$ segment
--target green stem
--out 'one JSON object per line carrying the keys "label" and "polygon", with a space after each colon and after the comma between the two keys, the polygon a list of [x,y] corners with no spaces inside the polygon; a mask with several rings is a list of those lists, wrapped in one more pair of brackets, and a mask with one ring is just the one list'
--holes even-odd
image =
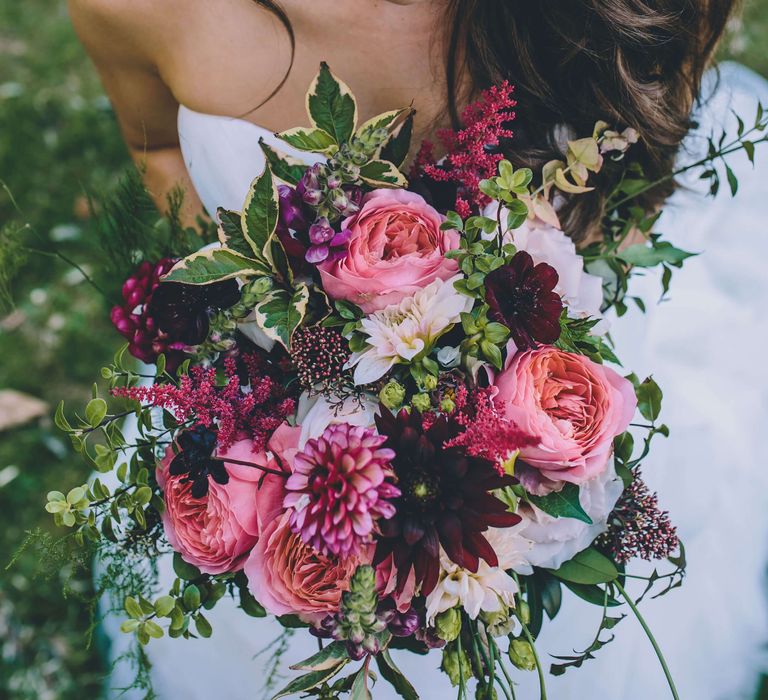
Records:
{"label": "green stem", "polygon": [[458,700],[461,700],[466,697],[466,683],[464,677],[462,660],[463,658],[463,649],[461,639],[461,633],[456,639],[457,647],[459,670],[459,683]]}
{"label": "green stem", "polygon": [[536,665],[540,688],[540,700],[547,700],[547,695],[543,669],[540,662],[533,637],[530,632],[526,624],[521,620],[520,620],[525,636],[531,647]]}
{"label": "green stem", "polygon": [[632,610],[637,619],[641,625],[652,645],[663,670],[674,699],[679,700],[679,696],[674,682],[666,661],[656,640],[645,620],[634,602],[627,593],[619,581],[616,580],[612,582]]}
{"label": "green stem", "polygon": [[514,687],[514,682],[507,670],[505,665],[501,659],[501,653],[494,639],[492,641],[493,646],[496,651],[499,658],[499,665],[506,680],[508,684],[511,695],[511,700],[516,700],[516,695]]}

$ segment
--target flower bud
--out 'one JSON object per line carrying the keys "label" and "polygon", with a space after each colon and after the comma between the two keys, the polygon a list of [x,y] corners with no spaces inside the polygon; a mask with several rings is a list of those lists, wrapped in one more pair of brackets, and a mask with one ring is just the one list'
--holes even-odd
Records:
{"label": "flower bud", "polygon": [[452,608],[438,615],[435,621],[435,627],[438,635],[447,642],[451,642],[457,639],[461,631],[462,624],[461,619],[461,614],[457,608]]}
{"label": "flower bud", "polygon": [[428,411],[431,407],[431,399],[429,395],[423,393],[417,395],[413,397],[412,402],[413,407],[421,413]]}
{"label": "flower bud", "polygon": [[509,651],[509,657],[514,666],[522,670],[529,671],[534,671],[536,668],[536,662],[534,652],[532,647],[528,641],[523,639],[513,639],[510,644]]}
{"label": "flower bud", "polygon": [[431,374],[427,374],[423,381],[424,389],[427,391],[433,391],[437,388],[438,384],[438,378]]}
{"label": "flower bud", "polygon": [[441,411],[447,414],[453,413],[456,409],[456,405],[452,398],[443,398],[440,404]]}
{"label": "flower bud", "polygon": [[379,399],[384,406],[390,410],[394,411],[401,407],[405,399],[406,393],[405,387],[395,380],[390,380],[381,390],[379,394]]}
{"label": "flower bud", "polygon": [[497,700],[498,697],[495,688],[489,685],[482,686],[478,684],[475,695],[476,700]]}
{"label": "flower bud", "polygon": [[459,686],[462,676],[465,682],[472,676],[472,672],[469,658],[467,654],[463,649],[459,652],[455,645],[450,645],[444,649],[441,668],[447,675],[454,687]]}
{"label": "flower bud", "polygon": [[525,600],[520,600],[516,609],[516,614],[518,618],[524,625],[528,625],[530,622],[530,609],[528,604]]}

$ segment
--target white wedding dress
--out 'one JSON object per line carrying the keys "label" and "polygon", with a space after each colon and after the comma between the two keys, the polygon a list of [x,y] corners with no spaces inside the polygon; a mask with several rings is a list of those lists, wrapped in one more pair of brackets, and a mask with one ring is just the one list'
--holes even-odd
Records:
{"label": "white wedding dress", "polygon": [[[704,199],[699,192],[681,191],[672,198],[657,228],[678,246],[705,254],[690,260],[674,278],[670,303],[655,305],[661,288],[654,273],[636,281],[633,292],[646,300],[648,315],[632,312],[612,325],[625,368],[643,377],[652,373],[666,393],[662,418],[673,430],[669,439],[659,438],[643,470],[648,483],[660,492],[662,507],[669,509],[688,550],[689,574],[682,588],[641,607],[666,656],[683,700],[751,700],[766,663],[768,632],[765,577],[768,558],[768,474],[761,432],[768,429],[768,325],[765,321],[768,296],[768,148],[761,149],[754,172],[742,154],[731,162],[742,184],[735,202],[725,192],[716,200]],[[153,640],[148,647],[156,692],[162,700],[259,700],[267,694],[264,688],[270,651],[262,652],[283,630],[274,620],[248,618],[226,598],[208,616],[215,632],[210,640]],[[258,138],[286,151],[271,133],[246,121],[196,113],[181,107],[178,124],[181,145],[195,188],[208,209],[241,207],[251,180],[264,166]],[[654,700],[670,697],[662,671],[642,630],[631,614],[614,630],[617,639],[579,669],[546,680],[550,700]],[[749,122],[759,98],[768,105],[768,82],[741,66],[725,64],[715,96],[699,115],[703,129],[688,140],[690,152],[701,150],[701,134],[725,122],[733,125],[732,108]],[[551,654],[567,655],[590,645],[601,612],[565,592],[563,608],[555,622],[545,625],[538,647],[546,667]],[[424,699],[439,700],[456,696],[446,677],[438,671],[439,653],[423,657],[395,653],[396,659]],[[316,640],[300,629],[292,638],[282,668],[317,651]],[[539,696],[536,674],[516,671],[518,700],[536,700]],[[120,622],[108,617],[105,624],[116,659],[128,640],[115,629]],[[130,683],[131,670],[123,663],[116,663],[110,685],[117,689]],[[372,690],[376,700],[398,697],[383,680]],[[161,562],[161,585],[172,582],[169,560]]]}

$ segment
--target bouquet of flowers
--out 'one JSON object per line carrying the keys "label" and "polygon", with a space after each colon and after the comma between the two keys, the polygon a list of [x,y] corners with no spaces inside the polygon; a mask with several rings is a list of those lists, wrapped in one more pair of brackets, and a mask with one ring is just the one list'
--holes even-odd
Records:
{"label": "bouquet of flowers", "polygon": [[[473,678],[480,697],[514,696],[514,673],[538,670],[544,696],[544,670],[535,642],[546,619],[558,615],[563,588],[604,612],[593,644],[580,655],[556,658],[552,674],[578,667],[608,641],[622,617],[611,613],[622,602],[641,615],[625,588],[625,567],[634,558],[667,560],[670,568],[641,578],[664,593],[680,585],[686,564],[681,543],[638,471],[654,436],[669,432],[658,420],[662,395],[654,380],[622,375],[608,335],[607,308],[626,309],[627,280],[634,268],[664,266],[663,284],[689,255],[650,232],[655,218],[632,204],[649,187],[627,153],[639,134],[598,122],[592,135],[568,142],[566,160],[548,162],[540,172],[515,167],[502,155],[514,137],[514,89],[506,83],[492,88],[464,112],[462,130],[441,132],[440,160],[432,144],[423,144],[406,177],[402,169],[410,147],[413,110],[392,110],[359,125],[351,91],[323,64],[306,97],[310,126],[278,134],[291,147],[308,152],[308,165],[262,143],[267,166],[254,180],[241,212],[218,210],[218,241],[180,259],[145,260],[125,283],[111,319],[129,343],[103,372],[115,410],[97,393],[75,420],[59,408],[55,421],[103,476],[67,492],[48,493],[47,508],[81,545],[112,551],[111,578],[127,618],[121,627],[144,645],[154,637],[211,636],[206,613],[225,595],[237,598],[245,616],[275,615],[285,627],[303,627],[321,640],[318,653],[291,666],[302,673],[276,695],[371,698],[372,662],[405,699],[419,695],[395,664],[390,649],[442,650],[442,667],[464,698]],[[557,201],[590,192],[590,178],[608,168],[620,173],[602,237],[579,251],[558,226]],[[134,573],[172,549],[176,582],[159,596],[151,581]],[[119,427],[127,414],[136,415],[139,437],[131,444]],[[126,359],[125,349],[157,370],[139,370]],[[629,433],[637,412],[644,423]]]}

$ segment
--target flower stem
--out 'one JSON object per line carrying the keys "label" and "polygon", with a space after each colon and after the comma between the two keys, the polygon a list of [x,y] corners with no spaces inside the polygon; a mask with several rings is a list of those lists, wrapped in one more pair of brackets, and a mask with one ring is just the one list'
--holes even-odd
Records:
{"label": "flower stem", "polygon": [[653,647],[657,657],[661,665],[665,675],[673,697],[675,700],[679,700],[679,696],[673,679],[663,654],[655,638],[645,620],[634,602],[619,581],[616,580],[612,582],[632,610],[635,616],[641,625]]}
{"label": "flower stem", "polygon": [[276,470],[254,463],[223,456],[214,456],[213,459],[221,460],[226,463],[246,466],[258,469],[268,474],[271,474],[285,479],[289,478],[290,474],[284,471]]}
{"label": "flower stem", "polygon": [[521,620],[520,620],[525,636],[531,647],[536,665],[540,688],[540,700],[547,700],[547,695],[543,669],[536,650],[535,642],[526,624]]}

